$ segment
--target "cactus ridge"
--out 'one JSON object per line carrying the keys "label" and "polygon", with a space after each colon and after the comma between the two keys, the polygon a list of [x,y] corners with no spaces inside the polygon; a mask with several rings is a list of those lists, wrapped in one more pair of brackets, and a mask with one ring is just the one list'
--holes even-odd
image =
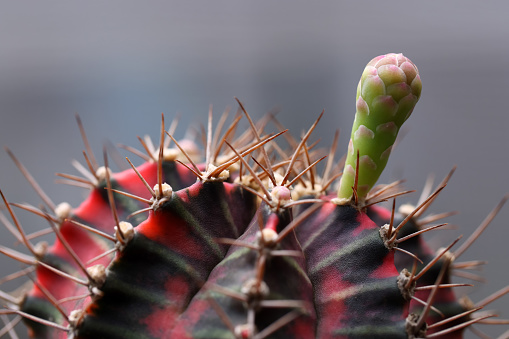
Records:
{"label": "cactus ridge", "polygon": [[[307,223],[296,229],[297,239],[314,239],[303,247],[308,264],[307,270],[316,292],[314,301],[319,321],[317,325],[317,336],[323,338],[335,337],[358,338],[369,333],[374,337],[383,337],[389,333],[400,333],[394,337],[406,337],[404,309],[406,302],[398,288],[396,279],[399,274],[395,269],[392,258],[393,254],[384,244],[380,236],[378,227],[365,215],[352,206],[338,206],[328,202],[312,217],[308,218]],[[379,331],[364,332],[372,326],[382,326]],[[387,328],[388,323],[392,323],[395,328]],[[313,235],[315,231],[319,231],[319,235]],[[367,314],[366,309],[370,310]]]}
{"label": "cactus ridge", "polygon": [[[431,185],[425,188],[417,206],[403,205],[397,210],[395,200],[406,193],[399,181],[386,185],[373,186],[385,164],[401,124],[409,117],[420,94],[421,83],[417,67],[402,54],[388,54],[374,59],[367,65],[359,83],[356,117],[343,175],[337,193],[331,189],[340,174],[334,161],[338,135],[334,139],[330,150],[319,150],[309,139],[323,112],[299,141],[291,136],[274,117],[268,116],[255,124],[239,100],[240,112],[223,132],[228,120],[228,110],[220,117],[216,130],[212,129],[212,109],[209,114],[203,158],[194,141],[174,139],[176,120],[166,131],[163,115],[158,147],[147,137],[139,139],[146,154],[128,147],[124,147],[143,158],[144,164],[124,171],[115,173],[109,168],[108,157],[104,151],[104,166],[100,167],[90,148],[81,120],[77,118],[85,146],[85,166],[73,163],[83,177],[58,173],[64,182],[88,188],[91,194],[75,209],[64,203],[56,206],[9,149],[9,154],[46,205],[40,208],[9,202],[1,193],[12,223],[0,213],[1,220],[27,250],[23,252],[0,246],[0,252],[20,262],[27,268],[0,281],[9,281],[29,275],[32,280],[24,289],[10,294],[0,291],[5,307],[0,316],[6,324],[0,333],[15,336],[11,325],[23,318],[31,338],[221,338],[244,339],[283,338],[462,338],[464,329],[475,323],[488,323],[495,312],[480,312],[481,308],[509,291],[509,286],[478,303],[456,296],[454,289],[464,284],[451,284],[452,276],[461,268],[477,266],[478,262],[456,263],[457,259],[483,231],[505,202],[506,196],[471,237],[453,252],[457,239],[447,249],[432,250],[421,235],[446,224],[434,224],[451,213],[423,216],[450,178],[452,171],[430,195]],[[33,235],[25,234],[11,206],[36,214],[51,224],[56,238],[52,245],[32,245]],[[236,137],[239,121],[245,116],[250,126]],[[318,177],[316,168],[326,153],[328,157],[322,175]],[[284,135],[291,149],[282,149],[275,138]],[[280,133],[263,134],[271,120]],[[392,199],[392,209],[383,207],[378,203]]]}

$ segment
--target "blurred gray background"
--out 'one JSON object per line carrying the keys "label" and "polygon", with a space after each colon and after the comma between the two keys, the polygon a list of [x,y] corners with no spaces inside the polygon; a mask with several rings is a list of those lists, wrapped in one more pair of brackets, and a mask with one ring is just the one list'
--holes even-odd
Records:
{"label": "blurred gray background", "polygon": [[[156,138],[162,111],[168,119],[182,113],[180,138],[189,124],[205,121],[209,104],[213,104],[217,118],[227,105],[237,108],[233,96],[239,97],[253,116],[259,118],[275,106],[282,108],[277,118],[295,134],[309,126],[324,108],[325,114],[315,135],[324,147],[330,145],[335,129],[342,129],[339,155],[345,151],[355,108],[355,88],[364,66],[372,57],[389,52],[402,52],[418,65],[423,82],[422,97],[407,125],[408,134],[394,152],[381,182],[405,177],[409,189],[421,189],[428,174],[435,173],[439,181],[456,164],[459,169],[433,207],[434,212],[461,211],[460,215],[448,219],[461,230],[436,232],[432,237],[438,246],[444,245],[461,233],[468,236],[508,191],[509,139],[508,135],[509,59],[509,7],[505,1],[359,1],[355,2],[327,1],[316,2],[292,1],[145,1],[16,1],[2,3],[0,14],[0,145],[10,147],[55,201],[65,200],[76,206],[84,197],[83,190],[54,183],[54,172],[75,173],[69,162],[74,158],[81,159],[82,144],[74,116],[76,112],[80,114],[97,155],[105,140],[137,146],[136,135],[149,134]],[[482,273],[488,282],[466,290],[475,302],[509,284],[509,206],[505,206],[488,230],[460,260],[489,260]],[[11,201],[38,204],[39,200],[5,153],[0,152],[0,187]],[[23,224],[30,232],[41,226],[38,220],[19,212]],[[489,308],[500,310],[505,318],[509,318],[509,295]],[[19,265],[7,258],[0,258],[3,275],[15,271]],[[495,336],[507,330],[506,326],[476,326],[486,333]],[[13,236],[2,233],[2,245],[13,245]],[[419,194],[412,194],[407,200],[416,203]],[[0,286],[7,291],[12,285]],[[467,338],[476,337],[468,331]]]}

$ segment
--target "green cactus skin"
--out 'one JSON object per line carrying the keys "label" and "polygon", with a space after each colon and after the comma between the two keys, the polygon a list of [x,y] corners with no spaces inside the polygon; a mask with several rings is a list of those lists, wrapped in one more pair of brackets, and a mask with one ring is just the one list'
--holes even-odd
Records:
{"label": "green cactus skin", "polygon": [[[331,192],[327,178],[334,178],[337,173],[331,172],[320,178],[306,168],[321,156],[305,141],[286,154],[272,142],[281,163],[272,165],[267,154],[257,154],[259,146],[273,139],[248,130],[234,140],[232,136],[240,117],[223,137],[236,153],[225,151],[218,157],[212,156],[215,147],[219,155],[224,142],[207,145],[207,164],[194,164],[175,149],[148,150],[149,161],[135,169],[117,173],[97,170],[89,197],[76,209],[48,206],[51,211],[15,204],[45,218],[55,225],[57,238],[51,247],[34,246],[24,237],[21,226],[12,233],[33,253],[33,258],[2,246],[0,252],[23,263],[34,271],[34,283],[20,298],[0,291],[6,307],[0,315],[23,316],[31,339],[85,339],[100,338],[123,339],[196,338],[267,339],[352,339],[415,338],[462,339],[465,324],[482,318],[471,303],[457,298],[451,286],[423,290],[426,286],[450,282],[453,260],[467,245],[453,253],[450,249],[427,271],[419,272],[437,257],[419,234],[428,224],[416,209],[401,208],[399,214],[371,202],[371,196],[383,200],[401,193],[396,187],[383,193],[371,190],[385,165],[399,129],[411,113],[420,95],[421,85],[417,67],[401,54],[388,54],[373,59],[363,72],[357,91],[357,111],[344,172],[338,193]],[[452,321],[433,326],[442,319],[427,306],[423,307],[415,298],[427,301]],[[2,192],[6,207],[16,225],[16,218]],[[508,286],[498,294],[509,293]]]}
{"label": "green cactus skin", "polygon": [[359,156],[359,161],[357,195],[360,202],[364,199],[380,176],[387,163],[390,153],[402,124],[406,121],[412,112],[421,94],[422,84],[417,67],[407,58],[400,54],[389,54],[375,57],[368,63],[363,72],[357,88],[356,103],[356,113],[349,144],[347,157],[337,197],[346,203],[352,199],[356,168],[357,156]]}

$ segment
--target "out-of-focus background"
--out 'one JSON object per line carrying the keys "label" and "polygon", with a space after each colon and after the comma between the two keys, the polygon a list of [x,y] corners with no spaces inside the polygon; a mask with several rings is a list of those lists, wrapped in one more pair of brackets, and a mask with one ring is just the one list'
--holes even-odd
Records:
{"label": "out-of-focus background", "polygon": [[[53,183],[55,171],[75,173],[69,160],[81,157],[82,143],[73,114],[80,113],[95,152],[99,155],[104,140],[138,146],[136,136],[146,134],[157,137],[161,111],[170,119],[180,113],[182,117],[177,138],[184,135],[186,126],[204,123],[210,103],[217,118],[227,105],[237,109],[233,96],[240,98],[253,116],[259,118],[275,107],[280,107],[279,120],[296,135],[308,127],[324,108],[325,114],[315,135],[324,147],[330,145],[335,129],[341,128],[340,155],[345,151],[355,108],[355,92],[360,73],[372,57],[389,52],[402,52],[418,65],[423,83],[422,97],[406,126],[408,133],[393,153],[381,182],[405,177],[409,189],[421,189],[428,174],[435,173],[438,181],[456,164],[458,169],[449,184],[432,208],[434,212],[457,210],[462,214],[448,219],[461,230],[436,232],[432,237],[437,246],[445,245],[459,234],[469,235],[509,189],[509,116],[507,112],[509,92],[509,22],[507,18],[509,7],[505,1],[480,2],[463,0],[449,1],[326,1],[316,2],[294,1],[157,1],[145,2],[120,0],[92,1],[84,3],[61,1],[13,1],[3,4],[0,13],[0,145],[9,146],[33,174],[46,192],[57,202],[65,200],[76,206],[84,197],[83,190]],[[509,206],[506,206],[478,241],[462,256],[460,260],[488,260],[489,264],[480,273],[488,282],[466,290],[476,302],[509,283]],[[0,187],[10,201],[39,204],[38,198],[3,151],[0,155]],[[39,221],[19,212],[23,225],[31,232],[41,225]],[[505,318],[509,318],[509,295],[489,308],[500,310]],[[17,269],[18,265],[10,259],[1,257],[2,276]],[[504,326],[476,326],[493,337],[508,328]],[[2,231],[2,245],[12,244],[15,239]],[[405,199],[415,203],[419,195],[415,193]],[[476,337],[467,331],[467,339]]]}

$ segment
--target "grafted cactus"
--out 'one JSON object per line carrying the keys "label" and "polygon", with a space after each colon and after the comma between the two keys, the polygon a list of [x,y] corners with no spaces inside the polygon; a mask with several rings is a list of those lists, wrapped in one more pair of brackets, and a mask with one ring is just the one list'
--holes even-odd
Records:
{"label": "grafted cactus", "polygon": [[[43,200],[45,207],[38,208],[24,204],[9,203],[2,192],[5,208],[12,220],[2,216],[2,221],[27,251],[20,251],[1,246],[0,252],[26,266],[21,272],[7,276],[4,282],[28,275],[33,279],[28,288],[12,293],[0,292],[5,307],[1,312],[5,325],[0,334],[15,336],[12,327],[22,317],[32,338],[222,338],[245,339],[280,338],[461,338],[465,328],[494,316],[493,312],[478,312],[488,303],[509,291],[509,286],[476,305],[465,297],[457,298],[453,289],[464,284],[451,284],[452,264],[490,222],[507,198],[502,201],[475,233],[456,250],[452,249],[459,239],[445,249],[431,250],[420,234],[446,224],[431,225],[448,214],[422,216],[446,184],[449,176],[430,194],[425,192],[416,207],[406,204],[396,210],[395,198],[410,192],[401,190],[399,181],[391,184],[374,186],[385,166],[401,125],[410,115],[420,96],[421,82],[417,67],[402,54],[387,54],[373,59],[365,68],[358,86],[355,119],[338,192],[332,192],[333,184],[342,174],[335,172],[334,156],[337,138],[333,143],[322,176],[316,175],[316,165],[325,157],[308,141],[322,114],[299,141],[288,135],[289,151],[277,143],[279,134],[266,136],[263,132],[270,119],[266,118],[255,124],[239,101],[240,111],[223,134],[227,114],[222,116],[214,133],[210,114],[203,162],[194,140],[174,140],[172,127],[166,132],[163,116],[159,145],[156,149],[148,138],[140,139],[146,154],[133,150],[145,163],[126,171],[113,174],[104,151],[104,166],[99,167],[85,137],[87,171],[84,166],[76,165],[85,178],[61,174],[68,181],[90,188],[89,197],[75,209],[64,203],[57,205],[42,191],[30,174],[9,150],[10,155]],[[52,246],[32,245],[33,236],[25,234],[12,207],[35,213],[50,223],[56,238]],[[250,128],[236,136],[237,126],[245,114]],[[392,210],[379,205],[392,199]]]}

